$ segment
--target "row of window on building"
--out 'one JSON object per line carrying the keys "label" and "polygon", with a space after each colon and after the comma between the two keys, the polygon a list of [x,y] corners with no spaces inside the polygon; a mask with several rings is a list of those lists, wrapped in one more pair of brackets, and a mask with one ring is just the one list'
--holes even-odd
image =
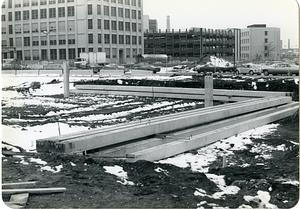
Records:
{"label": "row of window on building", "polygon": [[243,51],[249,51],[250,50],[250,46],[242,46],[241,49]]}
{"label": "row of window on building", "polygon": [[[96,43],[101,44],[101,43],[108,44],[116,44],[137,45],[142,45],[142,38],[141,36],[137,37],[137,36],[124,35],[108,34],[104,34],[104,36],[101,35],[103,34],[97,34],[97,36],[94,36],[94,34],[88,34],[88,44],[92,44]],[[20,47],[39,46],[39,45],[43,46],[47,46],[47,36],[43,36],[39,37],[35,36],[31,38],[29,37],[23,37],[23,39],[20,37],[16,38],[16,43],[14,46],[14,40],[13,38],[9,38],[9,46],[12,47]],[[66,44],[70,45],[75,44],[75,35],[69,35],[67,40],[65,35],[59,35],[58,38],[58,42],[56,34],[51,36],[49,36],[49,44],[53,46],[54,45],[66,45]],[[3,47],[7,47],[7,42],[6,40],[2,40],[2,45]],[[103,38],[104,40],[101,39]]]}
{"label": "row of window on building", "polygon": [[[21,24],[15,24],[15,34],[21,34],[23,31],[23,34],[30,33],[34,33],[45,32],[49,33],[52,32],[56,32],[56,31],[64,33],[66,32],[66,26],[68,32],[75,32],[75,21],[68,21],[67,25],[65,21],[58,21],[58,23],[54,22],[41,22],[40,24],[40,28],[38,23],[32,23],[31,25],[31,29],[29,23]],[[131,32],[140,32],[142,31],[142,27],[141,23],[133,23],[129,22],[104,20],[103,29],[106,30],[118,31],[122,31]],[[92,20],[94,19],[88,19],[87,24],[87,26],[89,30],[96,29],[102,29],[102,19]],[[13,25],[8,25],[8,34],[14,34],[13,27]],[[7,30],[5,26],[2,26],[2,34],[7,34]],[[95,20],[97,24],[96,28],[95,29],[94,22]]]}
{"label": "row of window on building", "polygon": [[[46,49],[37,50],[33,49],[34,50],[23,50],[25,51],[18,50],[16,51],[17,59],[22,60],[48,60],[48,50]],[[50,60],[66,60],[67,58],[67,51],[68,53],[68,59],[71,60],[76,58],[76,49],[74,48],[71,48],[67,49],[51,49],[49,50],[50,54]],[[118,58],[118,49],[116,48],[98,48],[96,49],[92,48],[88,48],[88,52],[92,52],[96,51],[100,52],[104,51],[106,54],[106,58],[110,59],[114,59]],[[124,55],[127,59],[128,58],[136,57],[138,53],[141,54],[143,49],[139,48],[126,48],[125,51],[126,54]],[[81,52],[85,52],[85,48],[78,48],[77,50],[78,58]],[[10,56],[14,56],[12,51]]]}
{"label": "row of window on building", "polygon": [[[74,2],[74,0],[35,0],[31,0],[31,6],[46,5],[49,3],[49,5],[62,3],[69,2],[67,3]],[[128,5],[141,7],[142,5],[142,4],[141,0],[124,0],[126,1],[120,0],[103,0],[103,2],[108,2],[122,4]],[[15,1],[14,7],[17,8],[23,7],[29,7],[30,5],[30,0],[23,0],[23,4],[22,5],[22,0],[15,0],[14,3]],[[12,0],[8,0],[8,4],[7,6],[8,8],[12,8],[13,4],[12,5]],[[6,1],[4,1],[3,5],[2,3],[2,8],[6,8]]]}
{"label": "row of window on building", "polygon": [[249,44],[250,43],[250,39],[242,39],[241,42],[241,44]]}
{"label": "row of window on building", "polygon": [[[57,17],[56,12],[57,10],[58,14],[58,17],[66,17],[66,15],[69,17],[75,16],[75,11],[74,6],[69,6],[67,7],[62,7],[54,8],[49,8],[48,11],[48,17],[47,14],[47,9],[40,9],[40,14],[38,9],[34,10],[31,10],[31,18],[32,20],[39,19],[40,16],[40,19],[55,18]],[[104,15],[106,16],[110,16],[110,15],[116,18],[118,13],[118,17],[122,17],[136,19],[141,19],[142,13],[141,15],[141,11],[127,9],[121,8],[111,7],[110,10],[108,6],[104,6]],[[16,21],[20,21],[22,20],[22,16],[21,11],[15,11],[14,14],[14,20]],[[23,11],[23,20],[29,20],[30,18],[30,10],[27,10]],[[8,12],[8,16],[7,20],[9,21],[13,21],[13,16],[12,12]],[[94,5],[88,5],[88,15],[92,15],[92,6]],[[101,5],[97,5],[97,15],[101,15]],[[6,16],[4,13],[1,17],[1,21],[6,21]],[[66,8],[67,10],[67,15],[66,12]]]}

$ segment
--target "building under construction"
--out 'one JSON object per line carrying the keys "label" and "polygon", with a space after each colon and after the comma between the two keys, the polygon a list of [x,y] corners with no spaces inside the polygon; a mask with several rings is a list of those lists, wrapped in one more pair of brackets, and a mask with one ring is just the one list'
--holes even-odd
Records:
{"label": "building under construction", "polygon": [[144,33],[144,48],[145,54],[166,54],[177,59],[191,59],[200,60],[211,55],[228,59],[237,61],[238,59],[237,53],[240,53],[239,46],[238,42],[235,41],[235,37],[238,31],[235,31],[238,29],[218,30],[199,28],[192,28],[191,30],[181,31],[170,31],[149,32],[148,31]]}

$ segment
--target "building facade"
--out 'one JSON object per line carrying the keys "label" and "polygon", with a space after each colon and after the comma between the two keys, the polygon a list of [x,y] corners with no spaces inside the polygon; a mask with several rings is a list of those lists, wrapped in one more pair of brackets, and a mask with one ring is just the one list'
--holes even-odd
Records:
{"label": "building facade", "polygon": [[106,52],[107,62],[120,63],[127,63],[134,62],[136,54],[143,54],[143,4],[142,0],[6,0],[2,6],[2,58],[14,58],[20,60],[51,60],[71,60],[79,56],[81,52]]}
{"label": "building facade", "polygon": [[246,28],[241,30],[241,59],[247,61],[254,61],[275,60],[280,60],[281,47],[280,32],[280,28],[268,27],[264,24],[254,24],[256,25],[251,25]]}
{"label": "building facade", "polygon": [[173,30],[170,32],[165,31],[165,32],[160,31],[156,33],[148,32],[144,34],[144,48],[145,54],[166,54],[169,56],[180,59],[187,59],[191,58],[200,60],[211,55],[214,55],[218,57],[222,57],[227,59],[233,61],[235,56],[234,55],[235,39],[233,30],[216,30],[200,28],[192,28],[194,29],[183,31],[175,31]]}
{"label": "building facade", "polygon": [[145,32],[149,31],[150,32],[157,32],[158,28],[157,24],[157,20],[155,19],[150,19],[149,15],[144,15],[143,18],[143,31]]}

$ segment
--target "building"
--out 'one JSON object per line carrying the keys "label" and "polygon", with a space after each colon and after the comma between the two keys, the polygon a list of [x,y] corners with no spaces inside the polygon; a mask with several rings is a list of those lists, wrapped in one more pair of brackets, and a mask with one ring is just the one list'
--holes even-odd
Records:
{"label": "building", "polygon": [[79,56],[81,52],[105,52],[108,62],[121,63],[125,63],[134,62],[136,54],[143,54],[143,33],[142,29],[143,13],[143,0],[38,0],[6,0],[2,6],[2,58],[16,58],[23,61],[44,60],[71,60]]}
{"label": "building", "polygon": [[218,30],[199,28],[194,28],[190,30],[180,31],[182,30],[176,31],[172,30],[171,32],[163,31],[159,30],[159,32],[155,33],[148,32],[144,34],[144,48],[145,54],[167,54],[167,55],[177,59],[192,59],[201,60],[206,57],[213,55],[227,59],[233,61],[235,56],[234,53],[235,41],[234,32],[231,30]]}
{"label": "building", "polygon": [[167,32],[170,32],[171,28],[170,17],[168,14],[166,22],[166,28]]}
{"label": "building", "polygon": [[241,59],[247,61],[254,61],[275,60],[280,60],[281,47],[280,32],[280,28],[268,27],[264,24],[255,24],[249,26],[245,29],[241,29]]}
{"label": "building", "polygon": [[157,20],[155,19],[150,19],[149,15],[144,15],[143,20],[143,24],[144,32],[148,31],[152,32],[156,32],[158,31]]}

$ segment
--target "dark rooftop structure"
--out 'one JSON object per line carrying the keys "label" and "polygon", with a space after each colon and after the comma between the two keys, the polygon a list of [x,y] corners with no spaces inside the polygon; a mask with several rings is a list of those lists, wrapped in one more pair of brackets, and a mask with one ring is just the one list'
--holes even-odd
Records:
{"label": "dark rooftop structure", "polygon": [[266,24],[255,24],[247,26],[247,28],[266,28]]}

